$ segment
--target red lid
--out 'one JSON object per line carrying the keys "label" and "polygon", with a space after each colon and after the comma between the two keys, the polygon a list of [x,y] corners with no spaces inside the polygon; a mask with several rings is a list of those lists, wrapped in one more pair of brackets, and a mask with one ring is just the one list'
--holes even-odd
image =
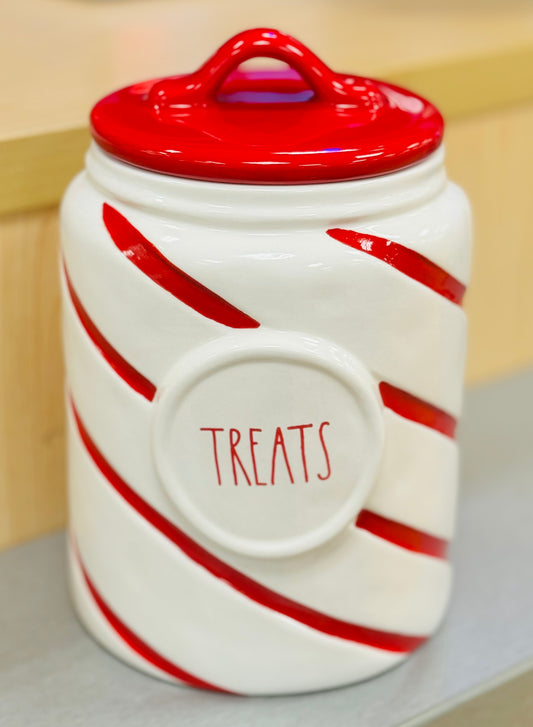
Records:
{"label": "red lid", "polygon": [[[378,175],[396,170],[420,161],[440,145],[443,132],[443,120],[437,109],[425,100],[401,88],[375,80],[335,73],[298,41],[275,30],[257,29],[243,32],[227,42],[198,70],[191,74],[136,84],[105,97],[91,111],[92,136],[106,152],[128,163],[165,174],[212,181],[265,184],[296,184],[346,180]],[[239,72],[238,65],[253,57],[271,57],[284,62],[290,67],[284,72]]]}

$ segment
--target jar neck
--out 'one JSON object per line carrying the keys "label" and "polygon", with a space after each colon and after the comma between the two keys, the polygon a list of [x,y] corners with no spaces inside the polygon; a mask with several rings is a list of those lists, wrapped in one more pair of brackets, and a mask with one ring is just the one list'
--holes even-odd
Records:
{"label": "jar neck", "polygon": [[93,143],[87,153],[86,166],[88,177],[105,195],[123,203],[168,217],[185,217],[203,224],[210,223],[234,225],[260,224],[264,227],[311,224],[321,220],[330,221],[396,214],[429,201],[441,192],[446,182],[443,145],[421,162],[403,170],[377,177],[352,181],[303,185],[254,185],[215,183],[170,176],[144,170],[114,159]]}

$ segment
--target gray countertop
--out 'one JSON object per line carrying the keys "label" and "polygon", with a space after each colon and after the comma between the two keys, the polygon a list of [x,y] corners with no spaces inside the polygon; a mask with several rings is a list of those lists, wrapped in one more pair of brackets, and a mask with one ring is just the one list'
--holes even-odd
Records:
{"label": "gray countertop", "polygon": [[312,695],[275,698],[247,698],[216,695],[156,681],[125,666],[106,653],[87,636],[72,613],[66,588],[64,534],[55,534],[0,554],[0,725],[12,727],[74,727],[99,726],[164,727],[171,725],[202,727],[276,727],[330,725],[344,727],[389,727],[405,725],[533,725],[533,687],[533,372],[527,373],[468,391],[461,433],[463,472],[457,535],[451,555],[455,568],[455,589],[448,617],[438,635],[401,666],[382,676],[355,686]]}

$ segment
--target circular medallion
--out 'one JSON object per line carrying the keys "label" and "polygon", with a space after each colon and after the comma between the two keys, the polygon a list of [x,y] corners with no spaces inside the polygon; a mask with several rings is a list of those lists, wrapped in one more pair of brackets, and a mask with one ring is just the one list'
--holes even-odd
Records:
{"label": "circular medallion", "polygon": [[300,334],[260,330],[238,332],[197,349],[179,361],[157,392],[153,424],[153,450],[157,470],[168,495],[183,514],[208,537],[219,544],[240,553],[260,557],[291,556],[322,544],[354,521],[365,500],[376,475],[383,447],[383,424],[380,399],[374,379],[355,357],[329,342]]}

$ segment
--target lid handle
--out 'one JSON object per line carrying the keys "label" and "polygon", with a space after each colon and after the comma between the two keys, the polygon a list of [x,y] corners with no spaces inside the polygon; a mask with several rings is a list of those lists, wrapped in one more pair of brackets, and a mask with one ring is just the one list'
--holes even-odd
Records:
{"label": "lid handle", "polygon": [[342,77],[335,73],[308,48],[296,39],[273,29],[258,28],[242,32],[232,38],[223,45],[195,72],[187,76],[165,79],[155,84],[150,91],[149,100],[156,113],[173,103],[173,99],[180,105],[206,104],[210,101],[216,101],[216,96],[229,74],[245,61],[257,57],[269,57],[286,63],[301,75],[319,100],[334,104],[342,103],[370,108],[375,111],[384,105],[384,97],[375,85],[365,79]]}

